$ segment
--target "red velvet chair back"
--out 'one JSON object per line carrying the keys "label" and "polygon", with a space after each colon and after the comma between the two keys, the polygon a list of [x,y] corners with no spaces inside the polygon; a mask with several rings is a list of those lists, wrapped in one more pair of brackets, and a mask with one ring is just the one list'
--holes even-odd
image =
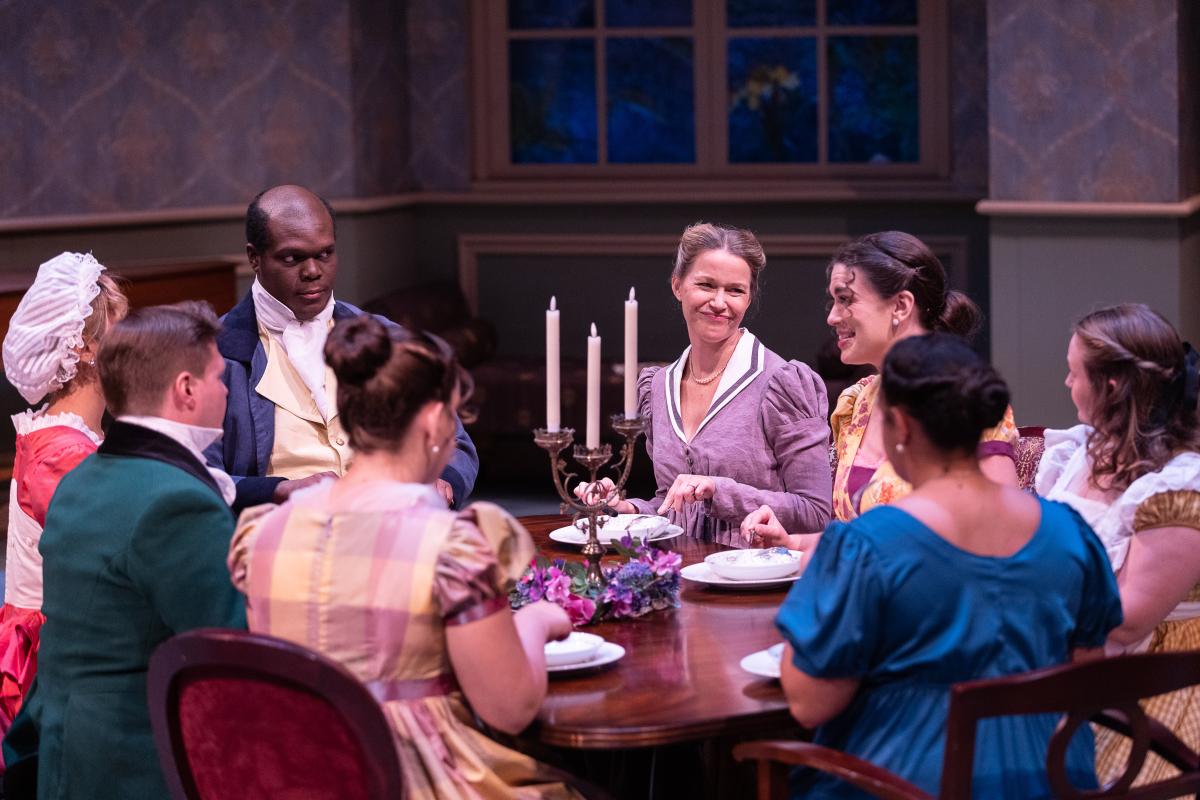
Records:
{"label": "red velvet chair back", "polygon": [[204,629],[178,635],[161,645],[151,658],[148,686],[150,716],[167,784],[175,800],[258,800],[337,798],[348,800],[393,800],[402,796],[401,772],[391,729],[380,705],[365,687],[340,664],[296,644],[268,636],[228,630]]}

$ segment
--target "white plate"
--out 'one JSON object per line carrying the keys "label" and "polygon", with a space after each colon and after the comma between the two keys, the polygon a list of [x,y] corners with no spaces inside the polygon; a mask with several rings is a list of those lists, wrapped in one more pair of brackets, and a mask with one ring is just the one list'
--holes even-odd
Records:
{"label": "white plate", "polygon": [[596,650],[603,644],[604,639],[597,635],[573,630],[565,639],[556,641],[546,642],[545,647],[545,658],[547,665],[557,666],[581,662],[591,659],[594,655]]}
{"label": "white plate", "polygon": [[547,672],[552,673],[561,673],[591,669],[609,664],[619,660],[625,655],[625,649],[621,646],[612,642],[605,641],[595,652],[591,658],[585,661],[561,665],[547,666]]}
{"label": "white plate", "polygon": [[680,574],[682,578],[695,582],[720,588],[761,589],[783,586],[799,579],[802,575],[798,573],[779,578],[764,580],[729,580],[716,575],[706,563],[700,562],[682,568]]}
{"label": "white plate", "polygon": [[[618,514],[614,516],[603,516],[599,518],[602,533],[612,538],[618,538],[626,533],[638,536],[653,536],[670,524],[668,518],[658,515],[635,513],[631,514]],[[576,529],[585,530],[587,523],[585,517],[574,522]]]}
{"label": "white plate", "polygon": [[[548,537],[554,541],[565,544],[582,547],[587,542],[587,535],[572,526],[567,526],[551,532]],[[683,528],[672,524],[667,526],[660,534],[646,543],[653,544],[675,538],[683,534]],[[598,537],[601,543],[607,545],[621,538],[620,535],[611,539],[603,536],[603,528]]]}
{"label": "white plate", "polygon": [[760,677],[776,679],[780,678],[780,660],[784,646],[783,642],[768,648],[748,655],[741,660],[740,665],[743,670]]}
{"label": "white plate", "polygon": [[738,581],[757,580],[771,580],[790,576],[799,571],[802,555],[800,551],[773,548],[763,549],[749,549],[725,550],[707,555],[703,561],[709,565],[714,574],[725,579]]}

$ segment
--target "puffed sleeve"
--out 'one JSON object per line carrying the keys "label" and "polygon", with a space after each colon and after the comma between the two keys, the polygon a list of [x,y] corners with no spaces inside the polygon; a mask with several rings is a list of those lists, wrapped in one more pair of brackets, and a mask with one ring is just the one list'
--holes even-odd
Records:
{"label": "puffed sleeve", "polygon": [[1066,468],[1078,450],[1086,447],[1089,428],[1084,425],[1077,425],[1068,429],[1046,429],[1043,434],[1044,448],[1034,479],[1034,489],[1039,496],[1047,497],[1064,477]]}
{"label": "puffed sleeve", "polygon": [[776,618],[776,625],[794,651],[793,666],[810,676],[821,678],[855,678],[864,676],[872,669],[884,623],[883,614],[887,593],[876,552],[855,530],[852,523],[833,522],[824,533],[808,567],[786,597]]}
{"label": "puffed sleeve", "polygon": [[1091,649],[1102,646],[1107,638],[1109,633],[1123,622],[1123,614],[1118,585],[1104,545],[1084,519],[1072,508],[1065,504],[1060,504],[1069,514],[1083,542],[1083,558],[1081,566],[1083,570],[1082,593],[1077,616],[1075,632],[1071,642],[1073,648]]}
{"label": "puffed sleeve", "polygon": [[232,583],[242,594],[246,594],[250,579],[251,555],[266,516],[280,507],[273,504],[263,504],[246,509],[240,514],[227,556],[227,565]]}
{"label": "puffed sleeve", "polygon": [[29,503],[32,519],[44,528],[47,509],[61,479],[87,457],[96,451],[96,446],[87,440],[65,444],[38,461],[26,474],[23,481],[23,487]]}
{"label": "puffed sleeve", "polygon": [[639,414],[648,421],[652,418],[653,407],[652,402],[652,385],[655,377],[662,367],[657,365],[644,368],[640,371],[637,384]]}
{"label": "puffed sleeve", "polygon": [[1002,419],[996,426],[985,431],[981,437],[977,450],[977,457],[981,459],[990,456],[1005,456],[1016,462],[1016,447],[1019,437],[1019,431],[1015,423],[1014,413],[1010,404],[1006,409]]}
{"label": "puffed sleeve", "polygon": [[[655,377],[663,367],[651,366],[641,370],[637,384],[638,394],[638,412],[646,421],[644,433],[646,451],[653,460],[653,426],[652,419],[653,413],[652,388]],[[630,497],[626,499],[637,508],[637,513],[655,515],[670,486],[660,487],[656,498],[651,500]]]}
{"label": "puffed sleeve", "polygon": [[488,616],[508,606],[507,593],[533,558],[535,550],[531,537],[518,521],[498,506],[488,503],[475,503],[458,515],[437,557],[433,585],[434,600],[446,625],[465,624]]}
{"label": "puffed sleeve", "polygon": [[1185,527],[1200,530],[1200,491],[1189,489],[1163,491],[1152,495],[1139,504],[1135,512],[1133,528],[1135,532],[1162,527]]}
{"label": "puffed sleeve", "polygon": [[828,459],[829,427],[827,423],[828,405],[824,384],[812,370],[801,362],[792,361],[782,366],[771,375],[763,397],[761,412],[761,423],[778,469],[784,491],[772,491],[741,483],[727,477],[714,477],[715,493],[710,503],[711,513],[718,518],[738,523],[761,505],[769,505],[788,532],[812,532],[822,530],[830,519],[832,486]]}

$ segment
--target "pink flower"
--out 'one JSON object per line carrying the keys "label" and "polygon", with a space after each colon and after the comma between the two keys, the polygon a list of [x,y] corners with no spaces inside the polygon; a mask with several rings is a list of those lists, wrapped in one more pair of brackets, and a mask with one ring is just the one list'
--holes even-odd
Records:
{"label": "pink flower", "polygon": [[578,626],[586,624],[591,621],[595,613],[596,605],[592,600],[568,593],[567,597],[561,605],[567,612],[573,626]]}
{"label": "pink flower", "polygon": [[679,571],[682,562],[682,558],[680,554],[676,552],[661,550],[655,550],[650,565],[656,576],[664,576],[672,574]]}
{"label": "pink flower", "polygon": [[552,567],[547,570],[547,577],[545,587],[545,598],[565,607],[572,595],[570,591],[571,581],[569,577],[556,567]]}

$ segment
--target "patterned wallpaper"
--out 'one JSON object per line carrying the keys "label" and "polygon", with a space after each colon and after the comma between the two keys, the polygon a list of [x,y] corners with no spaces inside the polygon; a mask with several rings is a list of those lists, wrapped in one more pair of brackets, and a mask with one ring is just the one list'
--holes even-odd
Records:
{"label": "patterned wallpaper", "polygon": [[[57,0],[52,3],[0,0],[0,180],[0,217],[120,211],[243,203],[261,187],[284,181],[302,182],[331,197],[369,196],[415,189],[465,189],[470,181],[469,0],[264,0],[248,4],[231,0]],[[1196,178],[1181,183],[1179,83],[1177,0],[991,0],[950,0],[953,183],[1001,199],[1082,200],[1175,200],[1195,186]]]}
{"label": "patterned wallpaper", "polygon": [[414,189],[452,190],[468,188],[471,170],[468,79],[469,13],[467,0],[408,0],[408,103],[411,113],[411,149],[407,167]]}
{"label": "patterned wallpaper", "polygon": [[0,1],[0,148],[0,217],[118,211],[242,203],[264,186],[286,181],[303,183],[330,197],[392,192],[406,189],[407,141],[401,48],[404,15],[372,0],[302,0],[263,2],[156,0],[128,3],[117,0],[56,0],[52,3]]}
{"label": "patterned wallpaper", "polygon": [[950,41],[952,168],[951,180],[957,188],[986,194],[988,184],[987,67],[987,8],[977,0],[950,0]]}
{"label": "patterned wallpaper", "polygon": [[1097,3],[1074,0],[990,0],[987,19],[991,161],[990,196],[996,199],[1064,201],[1175,201],[1181,199],[1180,121],[1177,4],[1193,0],[1106,0]]}

